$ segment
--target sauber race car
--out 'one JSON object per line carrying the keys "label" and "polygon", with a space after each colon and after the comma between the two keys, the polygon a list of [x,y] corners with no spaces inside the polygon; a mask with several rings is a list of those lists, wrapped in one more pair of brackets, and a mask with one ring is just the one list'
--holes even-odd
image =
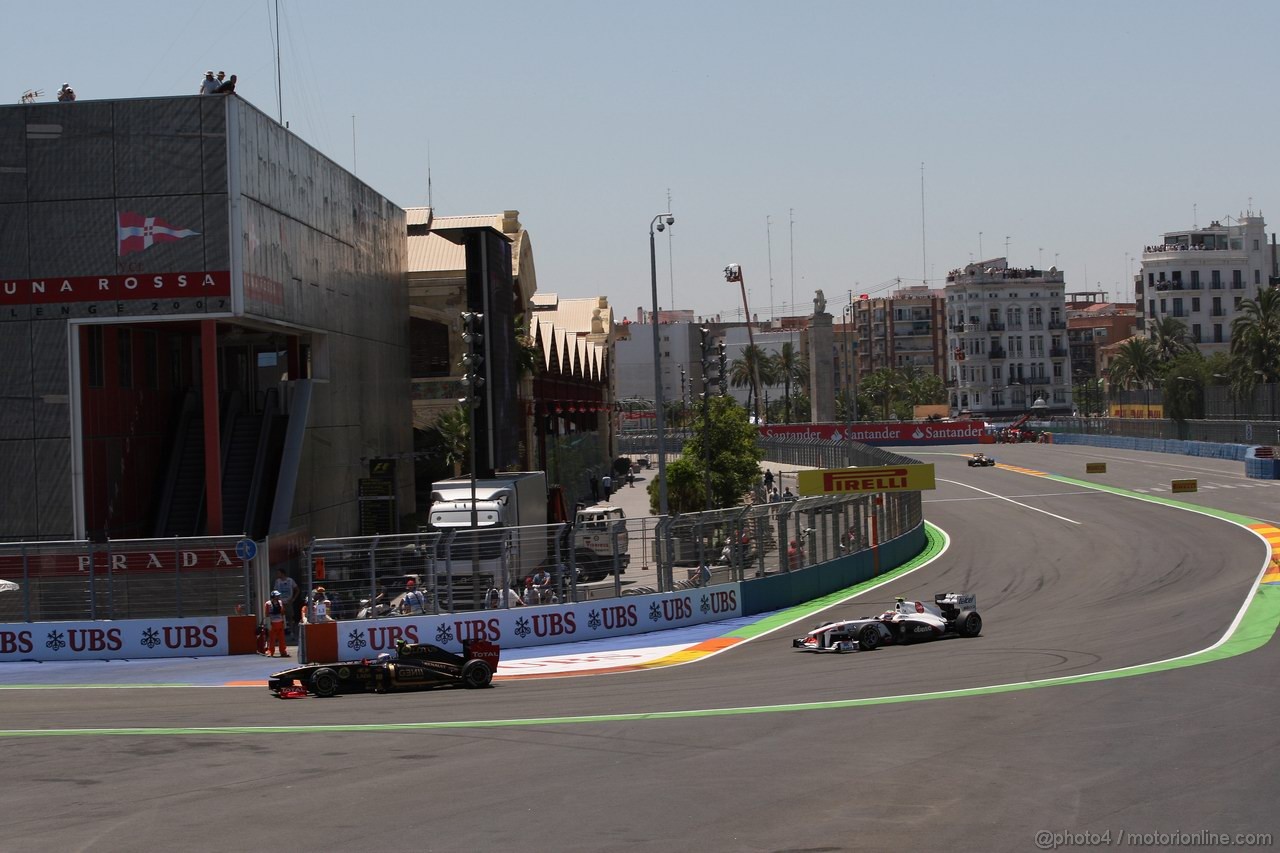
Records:
{"label": "sauber race car", "polygon": [[397,643],[397,655],[382,654],[378,658],[300,666],[275,673],[269,679],[268,687],[272,694],[284,699],[310,695],[329,697],[344,693],[384,693],[427,689],[443,685],[459,685],[470,688],[482,688],[490,685],[500,657],[500,649],[496,644],[477,640],[463,641],[463,655],[457,655],[430,644],[411,644],[402,640]]}
{"label": "sauber race car", "polygon": [[970,467],[979,467],[996,466],[996,459],[986,456],[983,452],[979,452],[972,455],[968,458],[967,463]]}
{"label": "sauber race car", "polygon": [[974,637],[981,633],[982,621],[978,612],[974,595],[948,593],[936,595],[933,603],[896,599],[895,607],[877,616],[831,622],[819,625],[804,636],[793,640],[793,648],[822,652],[869,651],[889,643],[909,643],[951,636]]}

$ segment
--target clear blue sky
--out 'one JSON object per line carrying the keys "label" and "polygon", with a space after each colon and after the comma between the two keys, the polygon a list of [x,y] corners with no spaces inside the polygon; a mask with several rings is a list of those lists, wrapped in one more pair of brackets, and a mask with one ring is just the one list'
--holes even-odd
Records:
{"label": "clear blue sky", "polygon": [[[806,313],[818,287],[836,307],[848,292],[887,293],[895,280],[940,282],[949,270],[979,257],[1009,255],[1012,265],[1059,265],[1071,291],[1098,287],[1130,299],[1126,262],[1164,232],[1241,214],[1250,203],[1280,227],[1280,172],[1276,168],[1277,4],[1261,0],[1226,4],[1171,2],[604,2],[368,3],[280,0],[284,117],[293,130],[401,206],[425,205],[429,144],[436,212],[448,215],[519,210],[533,242],[540,289],[570,296],[605,294],[624,316],[650,304],[647,228],[671,195],[675,238],[658,235],[659,303],[706,314],[740,309],[737,287],[724,283],[721,270],[730,261],[743,264],[754,313],[783,312],[793,293]],[[133,5],[65,0],[56,4],[5,3],[0,75],[11,103],[27,88],[44,89],[46,101],[66,81],[88,100],[194,93],[206,68],[238,73],[240,95],[277,116],[272,0]],[[772,217],[772,301],[765,217]],[[921,163],[924,167],[924,241],[921,218]]]}

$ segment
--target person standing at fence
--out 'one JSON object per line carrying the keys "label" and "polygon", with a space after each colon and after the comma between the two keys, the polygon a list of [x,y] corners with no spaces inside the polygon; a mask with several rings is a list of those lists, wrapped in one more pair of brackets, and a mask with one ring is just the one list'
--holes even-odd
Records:
{"label": "person standing at fence", "polygon": [[287,620],[285,628],[286,632],[292,624],[296,624],[300,618],[301,602],[299,598],[299,586],[288,574],[285,568],[277,568],[277,574],[273,587],[274,592],[279,593],[286,611]]}
{"label": "person standing at fence", "polygon": [[401,598],[399,610],[401,614],[426,614],[426,600],[424,594],[417,589],[416,580],[410,577],[407,581],[407,590]]}
{"label": "person standing at fence", "polygon": [[286,608],[279,591],[273,590],[268,600],[264,602],[263,615],[268,624],[269,629],[266,656],[271,657],[278,647],[280,657],[289,657],[285,641],[285,630]]}
{"label": "person standing at fence", "polygon": [[316,624],[333,621],[331,614],[331,603],[326,593],[325,588],[321,586],[315,589],[310,600],[303,608],[303,621],[308,624]]}

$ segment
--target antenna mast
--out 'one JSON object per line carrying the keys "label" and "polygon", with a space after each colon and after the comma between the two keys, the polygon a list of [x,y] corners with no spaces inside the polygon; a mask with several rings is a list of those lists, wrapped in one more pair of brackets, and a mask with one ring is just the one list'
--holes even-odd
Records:
{"label": "antenna mast", "polygon": [[925,222],[925,169],[923,161],[921,164],[921,219],[922,241],[922,281],[927,287],[928,281],[927,248]]}
{"label": "antenna mast", "polygon": [[275,21],[277,93],[279,120],[280,124],[284,125],[283,116],[282,93],[281,68],[280,41],[279,0],[275,0]]}

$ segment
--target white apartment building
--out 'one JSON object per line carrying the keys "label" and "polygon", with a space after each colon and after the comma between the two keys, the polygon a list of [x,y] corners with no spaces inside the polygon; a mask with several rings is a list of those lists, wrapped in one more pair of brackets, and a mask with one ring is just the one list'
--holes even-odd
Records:
{"label": "white apartment building", "polygon": [[1047,413],[1071,413],[1071,373],[1064,302],[1064,276],[1058,269],[1009,268],[1006,257],[976,262],[950,272],[947,277],[945,305],[947,329],[947,379],[952,412],[998,420],[1021,415],[1042,399]]}
{"label": "white apartment building", "polygon": [[1227,225],[1214,221],[1204,228],[1164,233],[1159,244],[1146,246],[1142,255],[1141,273],[1135,281],[1139,331],[1149,333],[1154,323],[1165,317],[1175,317],[1187,326],[1192,338],[1205,354],[1227,350],[1230,344],[1231,322],[1238,314],[1241,300],[1255,298],[1259,289],[1267,287],[1277,274],[1274,235],[1269,246],[1262,215],[1250,213]]}

